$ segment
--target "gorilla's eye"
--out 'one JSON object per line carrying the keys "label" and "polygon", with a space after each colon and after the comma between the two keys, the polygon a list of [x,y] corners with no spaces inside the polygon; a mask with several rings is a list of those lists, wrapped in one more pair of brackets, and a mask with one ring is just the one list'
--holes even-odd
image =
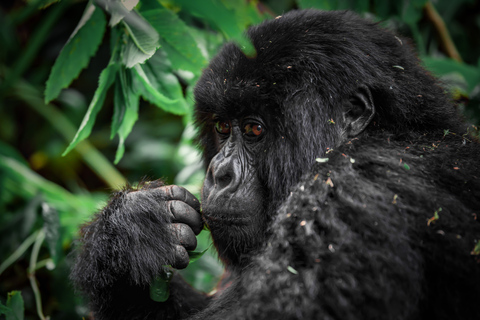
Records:
{"label": "gorilla's eye", "polygon": [[249,135],[250,136],[260,136],[263,132],[263,128],[261,124],[247,124],[245,127],[245,134]]}
{"label": "gorilla's eye", "polygon": [[229,134],[231,130],[231,126],[230,123],[226,122],[224,122],[218,121],[217,123],[216,121],[215,127],[216,131],[221,134]]}

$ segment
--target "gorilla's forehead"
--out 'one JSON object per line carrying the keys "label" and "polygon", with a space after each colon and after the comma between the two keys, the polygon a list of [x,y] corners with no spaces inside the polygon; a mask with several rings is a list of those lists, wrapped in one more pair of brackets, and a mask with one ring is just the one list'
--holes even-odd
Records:
{"label": "gorilla's forehead", "polygon": [[[290,108],[300,106],[290,104],[287,100],[303,93],[321,98],[338,99],[350,93],[345,90],[353,89],[352,83],[374,79],[378,76],[369,70],[375,70],[373,59],[378,56],[378,45],[374,43],[375,35],[373,24],[361,20],[349,13],[333,15],[329,12],[304,11],[289,13],[282,17],[268,21],[250,29],[247,33],[256,49],[256,56],[250,58],[245,56],[235,44],[227,44],[211,62],[200,79],[195,92],[198,111],[219,114],[227,112],[229,117],[252,113],[269,114],[273,112],[283,112]],[[347,39],[350,45],[344,46]]]}

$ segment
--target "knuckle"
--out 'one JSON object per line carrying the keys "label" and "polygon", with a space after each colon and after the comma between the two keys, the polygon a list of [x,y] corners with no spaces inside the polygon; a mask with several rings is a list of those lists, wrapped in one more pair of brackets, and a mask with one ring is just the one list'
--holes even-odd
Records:
{"label": "knuckle", "polygon": [[173,266],[178,269],[182,269],[187,267],[189,263],[189,256],[187,250],[182,246],[177,245],[175,248],[175,261]]}

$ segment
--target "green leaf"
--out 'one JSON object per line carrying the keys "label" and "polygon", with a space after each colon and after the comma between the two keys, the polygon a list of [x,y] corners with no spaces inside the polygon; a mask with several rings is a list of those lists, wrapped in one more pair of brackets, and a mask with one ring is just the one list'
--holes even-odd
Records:
{"label": "green leaf", "polygon": [[155,29],[139,15],[135,12],[130,12],[128,20],[124,19],[123,24],[129,35],[129,40],[123,51],[123,63],[129,68],[131,68],[137,64],[142,63],[151,57],[160,46],[159,40],[159,36]]}
{"label": "green leaf", "polygon": [[452,59],[444,58],[443,59],[427,57],[422,57],[422,60],[427,68],[432,71],[435,75],[439,76],[443,76],[456,73],[461,75],[465,80],[468,86],[467,90],[467,94],[471,94],[474,89],[480,82],[480,67],[473,66],[463,63],[458,62]]}
{"label": "green leaf", "polygon": [[196,261],[202,257],[208,250],[213,245],[211,244],[204,250],[199,252],[193,251],[188,251],[189,257],[189,263],[192,263]]}
{"label": "green leaf", "polygon": [[409,1],[400,1],[396,2],[398,12],[400,12],[401,17],[404,22],[410,25],[416,24],[423,16],[423,8],[428,0],[411,0]]}
{"label": "green leaf", "polygon": [[152,82],[155,78],[151,73],[149,68],[147,66],[137,65],[133,68],[135,77],[141,84],[139,88],[143,97],[152,103],[153,103],[164,110],[178,115],[182,115],[187,112],[187,108],[176,100],[172,100],[167,97],[158,91],[158,83]]}
{"label": "green leaf", "polygon": [[43,227],[45,231],[46,241],[47,245],[49,249],[52,260],[55,266],[57,265],[60,255],[61,251],[60,222],[58,212],[54,208],[50,206],[46,203],[42,203],[42,214],[44,222],[44,226]]}
{"label": "green leaf", "polygon": [[147,20],[166,42],[180,54],[192,63],[196,68],[201,69],[205,66],[207,62],[200,50],[195,40],[189,31],[189,29],[183,21],[179,19],[175,13],[162,7],[158,2],[155,9],[142,12],[142,16]]}
{"label": "green leaf", "polygon": [[478,241],[471,253],[473,255],[480,255],[480,241]]}
{"label": "green leaf", "polygon": [[119,0],[121,1],[116,1],[109,3],[109,11],[111,15],[109,25],[112,27],[116,25],[138,4],[139,0]]}
{"label": "green leaf", "polygon": [[96,116],[103,104],[107,90],[112,84],[115,78],[115,76],[120,66],[114,62],[111,63],[101,72],[99,80],[99,85],[94,94],[94,96],[85,115],[79,128],[73,140],[67,148],[62,155],[64,156],[69,152],[81,141],[88,137],[90,134],[94,124]]}
{"label": "green leaf", "polygon": [[287,266],[287,270],[293,274],[297,275],[298,273],[298,271],[292,267],[291,266]]}
{"label": "green leaf", "polygon": [[114,115],[114,125],[118,127],[112,132],[113,134],[117,133],[119,137],[119,142],[114,163],[117,164],[123,156],[125,150],[124,145],[125,140],[130,133],[135,123],[138,119],[139,93],[133,87],[131,70],[122,68],[119,74],[119,86],[117,81],[115,88],[114,102],[116,113],[122,113],[122,117]]}
{"label": "green leaf", "polygon": [[175,0],[181,7],[192,13],[203,18],[219,29],[224,34],[227,39],[235,41],[243,52],[248,56],[254,56],[256,51],[250,40],[245,36],[244,32],[248,25],[244,25],[245,21],[240,21],[234,10],[230,10],[222,1],[216,0],[212,0],[207,2],[203,1]]}
{"label": "green leaf", "polygon": [[169,288],[169,284],[173,276],[173,272],[170,270],[166,270],[154,279],[150,286],[150,298],[155,301],[160,302],[164,302],[168,299],[170,292]]}
{"label": "green leaf", "polygon": [[9,293],[7,299],[6,306],[0,302],[0,315],[4,314],[6,316],[6,320],[24,320],[24,302],[20,291],[13,291]]}
{"label": "green leaf", "polygon": [[410,170],[410,166],[407,164],[405,162],[403,166],[406,170]]}
{"label": "green leaf", "polygon": [[68,87],[70,84],[88,64],[91,58],[97,50],[102,40],[105,31],[106,21],[105,16],[101,9],[97,8],[93,4],[89,4],[86,9],[82,18],[56,60],[46,83],[45,96],[46,104],[60,95],[61,89]]}
{"label": "green leaf", "polygon": [[337,9],[338,3],[337,5],[337,0],[297,0],[297,2],[300,8],[304,9],[305,8],[315,8],[323,10],[333,10]]}

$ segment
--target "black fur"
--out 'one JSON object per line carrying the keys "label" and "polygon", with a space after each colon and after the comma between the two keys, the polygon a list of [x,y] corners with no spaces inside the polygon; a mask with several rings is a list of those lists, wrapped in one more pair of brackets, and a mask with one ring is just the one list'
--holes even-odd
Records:
{"label": "black fur", "polygon": [[[148,283],[167,261],[175,260],[161,222],[150,209],[159,205],[150,203],[148,189],[142,191],[146,198],[136,203],[142,210],[122,202],[126,192],[120,193],[84,231],[83,248],[73,273],[76,283],[89,295],[97,319],[159,319],[192,317],[201,319],[479,319],[478,298],[480,294],[480,264],[471,253],[480,236],[480,222],[475,218],[480,212],[480,144],[466,133],[467,125],[462,122],[441,86],[423,69],[407,41],[349,12],[322,12],[311,10],[291,12],[252,28],[248,32],[257,50],[257,57],[247,59],[234,44],[226,45],[205,71],[195,90],[197,126],[206,164],[210,163],[222,147],[214,128],[216,118],[235,119],[253,114],[262,118],[267,129],[260,151],[255,153],[256,175],[264,189],[264,215],[254,235],[258,245],[248,252],[248,263],[227,265],[229,275],[218,294],[212,298],[196,292],[175,276],[171,285],[172,295],[166,303],[155,303],[148,298]],[[375,107],[375,116],[363,133],[347,138],[344,108],[359,90],[367,91]],[[214,241],[224,247],[239,247],[243,243],[222,243],[226,236],[214,236]],[[221,224],[214,227],[224,231],[239,232]],[[439,220],[431,219],[437,211]],[[136,228],[150,224],[152,228]]]}

